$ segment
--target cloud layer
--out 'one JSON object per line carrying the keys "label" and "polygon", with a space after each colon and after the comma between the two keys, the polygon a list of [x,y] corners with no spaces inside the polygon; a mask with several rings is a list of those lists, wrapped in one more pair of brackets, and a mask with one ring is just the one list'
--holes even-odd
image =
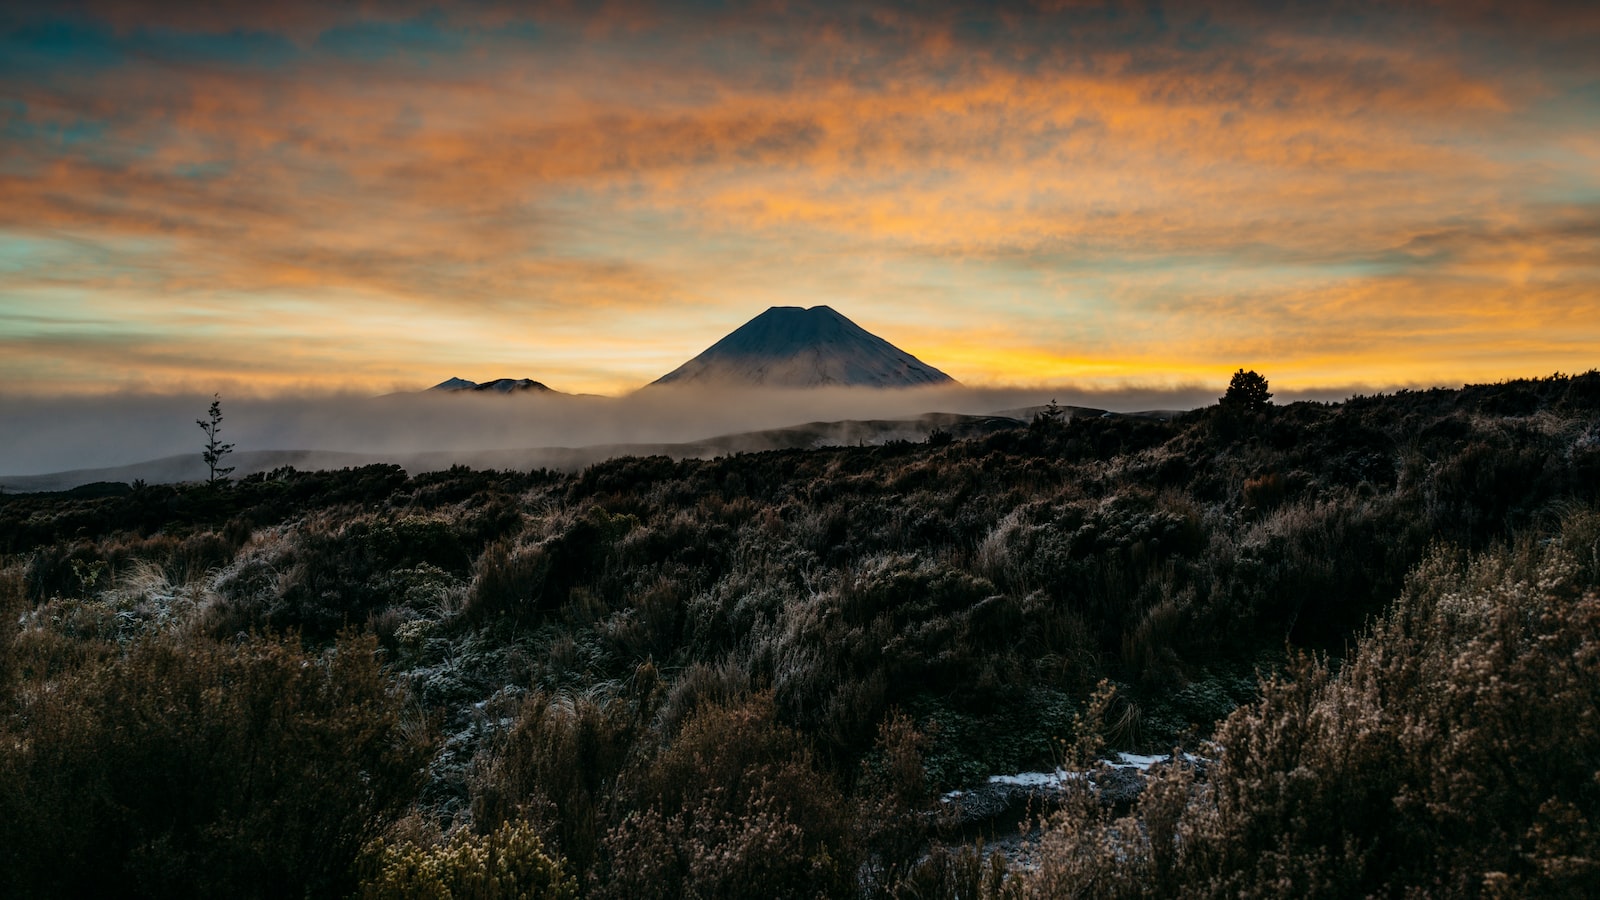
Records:
{"label": "cloud layer", "polygon": [[549,4],[211,4],[95,2],[0,20],[0,384],[21,393],[232,388],[265,392],[416,387],[447,378],[533,377],[567,391],[624,392],[669,370],[769,305],[825,303],[968,384],[1062,382],[1104,387],[1219,381],[1240,364],[1265,370],[1278,385],[1446,383],[1591,368],[1600,338],[1600,126],[1600,16],[1584,5],[1414,4],[978,4]]}
{"label": "cloud layer", "polygon": [[[688,443],[815,422],[912,419],[931,412],[977,415],[1006,414],[1052,402],[1125,412],[1186,409],[1216,401],[1215,392],[1193,386],[1167,391],[1134,390],[1100,391],[943,387],[891,390],[856,388],[729,390],[658,387],[622,398],[525,395],[429,394],[222,398],[221,440],[235,444],[238,452],[312,451],[396,458],[417,454],[436,454],[433,464],[505,465],[482,461],[484,454],[538,448],[577,448]],[[29,475],[118,466],[181,455],[193,466],[206,439],[195,423],[209,409],[210,396],[121,394],[108,396],[42,397],[0,396],[0,419],[9,426],[0,433],[0,476]]]}

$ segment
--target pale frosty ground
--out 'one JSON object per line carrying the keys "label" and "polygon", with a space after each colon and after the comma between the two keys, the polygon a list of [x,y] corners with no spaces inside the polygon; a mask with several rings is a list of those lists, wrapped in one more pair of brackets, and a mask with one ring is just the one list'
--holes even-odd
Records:
{"label": "pale frosty ground", "polygon": [[[1030,788],[1060,788],[1068,781],[1087,777],[1085,772],[1058,769],[1050,772],[1026,772],[1007,775],[989,776],[988,784],[1009,785]],[[1167,755],[1157,756],[1118,752],[1115,759],[1102,760],[1105,765],[1115,768],[1131,768],[1145,773],[1154,764],[1170,761],[1171,757]],[[956,790],[943,794],[942,799],[948,802],[962,796],[966,791]],[[1191,763],[1200,761],[1199,757],[1185,753],[1182,758]]]}

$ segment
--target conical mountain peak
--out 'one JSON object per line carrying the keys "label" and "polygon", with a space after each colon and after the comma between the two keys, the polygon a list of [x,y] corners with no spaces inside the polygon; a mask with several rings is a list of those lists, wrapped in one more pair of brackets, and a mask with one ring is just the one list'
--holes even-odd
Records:
{"label": "conical mountain peak", "polygon": [[783,306],[771,307],[654,384],[797,388],[829,386],[905,387],[954,384],[953,378],[862,328],[829,306],[820,305],[807,308]]}

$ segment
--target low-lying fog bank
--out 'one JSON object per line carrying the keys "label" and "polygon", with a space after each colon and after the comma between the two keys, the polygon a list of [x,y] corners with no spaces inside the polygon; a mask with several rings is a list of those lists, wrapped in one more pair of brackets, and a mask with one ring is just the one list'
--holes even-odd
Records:
{"label": "low-lying fog bank", "polygon": [[[742,447],[726,437],[810,423],[908,419],[934,412],[973,415],[1013,413],[1050,402],[1123,412],[1190,409],[1215,401],[1219,388],[1089,392],[1065,386],[1030,388],[732,390],[652,388],[619,398],[563,395],[396,394],[380,397],[344,396],[256,398],[223,396],[221,439],[237,447],[226,462],[240,466],[237,475],[278,466],[342,466],[377,461],[444,467],[457,462],[478,466],[579,466],[617,453],[666,452],[664,445],[705,444],[682,452],[687,456],[772,448],[769,440]],[[204,438],[195,424],[208,410],[210,395],[121,395],[104,397],[0,397],[0,484],[12,490],[58,489],[23,477],[93,469],[99,475],[77,481],[118,480],[109,469],[177,457],[143,477],[149,480],[183,480],[205,476],[198,455]]]}

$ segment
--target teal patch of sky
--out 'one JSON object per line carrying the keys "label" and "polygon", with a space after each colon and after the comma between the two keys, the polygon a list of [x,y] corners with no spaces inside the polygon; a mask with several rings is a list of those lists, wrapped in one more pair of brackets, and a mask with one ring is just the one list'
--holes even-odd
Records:
{"label": "teal patch of sky", "polygon": [[133,31],[125,40],[128,50],[142,57],[153,57],[164,61],[224,68],[256,68],[275,70],[291,64],[303,57],[303,52],[285,36],[263,31],[236,30],[224,33],[193,33],[164,28],[149,28]]}
{"label": "teal patch of sky", "polygon": [[95,302],[88,291],[79,288],[53,287],[0,291],[0,336],[15,339],[44,339],[76,336],[113,335],[125,330],[124,324],[105,317],[96,311]]}
{"label": "teal patch of sky", "polygon": [[235,30],[223,33],[197,33],[162,27],[138,28],[121,34],[97,23],[61,19],[42,21],[0,34],[0,79],[16,74],[36,77],[55,72],[75,76],[150,60],[221,67],[275,69],[289,64],[303,54],[286,36],[264,31]]}
{"label": "teal patch of sky", "polygon": [[1600,199],[1600,171],[1592,154],[1583,152],[1563,140],[1563,136],[1588,137],[1600,132],[1600,79],[1573,85],[1524,109],[1508,114],[1500,132],[1511,137],[1474,145],[1476,152],[1495,161],[1516,165],[1532,165],[1541,169],[1544,177],[1522,178],[1515,183],[1516,196],[1538,203],[1590,203]]}
{"label": "teal patch of sky", "polygon": [[999,247],[986,256],[992,264],[1023,270],[1039,270],[1069,272],[1079,274],[1104,273],[1108,275],[1126,275],[1167,268],[1177,264],[1181,257],[1169,253],[1112,251],[1086,242],[1075,241],[1041,248],[1023,247]]}
{"label": "teal patch of sky", "polygon": [[387,22],[365,22],[336,26],[321,33],[315,42],[316,49],[339,58],[363,62],[404,61],[425,63],[431,58],[456,55],[468,45],[463,32],[447,28],[442,16],[435,12],[408,20]]}
{"label": "teal patch of sky", "polygon": [[[210,339],[231,339],[240,337],[240,312],[261,310],[275,306],[270,296],[238,297],[239,306],[221,306],[230,295],[220,293],[216,298],[220,304],[215,306],[173,304],[161,309],[158,321],[163,330],[180,335],[187,341]],[[249,318],[249,340],[260,341],[300,333],[290,316],[255,315]]]}
{"label": "teal patch of sky", "polygon": [[1346,250],[1317,252],[1288,248],[1264,242],[1240,243],[1220,252],[1164,255],[1162,266],[1171,270],[1237,272],[1265,280],[1282,281],[1308,277],[1341,279],[1384,276],[1413,272],[1451,262],[1456,255],[1450,240],[1439,240],[1473,227],[1469,222],[1437,222],[1439,235],[1428,235],[1398,247],[1352,247]]}
{"label": "teal patch of sky", "polygon": [[1174,30],[1173,41],[1179,49],[1190,52],[1215,50],[1221,48],[1245,48],[1251,41],[1238,29],[1219,23],[1212,18],[1209,10],[1199,10],[1193,19],[1184,22]]}
{"label": "teal patch of sky", "polygon": [[1600,78],[1569,84],[1560,91],[1547,96],[1518,115],[1520,119],[1544,129],[1553,130],[1585,130],[1591,133],[1600,125]]}
{"label": "teal patch of sky", "polygon": [[93,242],[69,238],[10,233],[0,235],[0,287],[12,279],[20,277],[24,280],[55,271],[71,271],[79,275],[88,274],[85,270],[103,266],[111,255],[105,248]]}
{"label": "teal patch of sky", "polygon": [[1034,268],[1024,268],[1000,264],[993,260],[958,259],[913,255],[900,255],[892,259],[885,268],[901,287],[915,288],[921,293],[936,295],[955,293],[971,296],[980,293],[990,302],[999,302],[1011,307],[1015,300],[1042,309],[1054,303],[1050,271]]}
{"label": "teal patch of sky", "polygon": [[491,29],[478,29],[466,28],[458,29],[464,34],[491,34],[497,38],[509,41],[538,42],[547,40],[551,35],[550,28],[545,24],[529,19],[521,19],[498,24]]}
{"label": "teal patch of sky", "polygon": [[112,30],[105,26],[64,19],[45,19],[31,22],[0,32],[0,80],[20,75],[32,77],[51,70],[69,70],[80,75],[120,65],[126,60],[126,51]]}
{"label": "teal patch of sky", "polygon": [[29,118],[29,107],[23,100],[0,99],[0,140],[33,145],[37,148],[58,151],[71,151],[103,142],[108,125],[104,122],[82,117],[67,120],[53,119],[41,121]]}
{"label": "teal patch of sky", "polygon": [[1600,206],[1600,185],[1591,185],[1580,187],[1550,188],[1534,192],[1534,199],[1542,202],[1555,204],[1576,205],[1591,207]]}
{"label": "teal patch of sky", "polygon": [[206,162],[186,163],[181,163],[174,166],[170,171],[173,176],[190,181],[203,182],[226,176],[234,170],[235,166],[231,161],[215,160]]}
{"label": "teal patch of sky", "polygon": [[1309,277],[1344,280],[1385,277],[1423,272],[1444,264],[1455,257],[1455,253],[1443,247],[1430,250],[1417,249],[1409,252],[1402,248],[1384,250],[1367,257],[1336,261],[1322,260],[1296,266],[1255,267],[1251,271],[1261,276],[1275,280],[1297,280]]}
{"label": "teal patch of sky", "polygon": [[670,248],[691,248],[697,253],[717,254],[725,249],[716,236],[696,233],[684,226],[683,215],[677,211],[657,209],[596,209],[593,193],[581,190],[569,190],[540,199],[537,211],[529,210],[529,216],[547,225],[553,222],[560,225],[540,230],[551,239],[550,245],[538,248],[539,255],[553,253],[567,258],[595,260],[634,259],[655,255]]}
{"label": "teal patch of sky", "polygon": [[6,232],[0,234],[0,288],[12,283],[60,277],[76,279],[135,274],[141,262],[159,258],[171,252],[175,242],[167,237],[84,237],[60,234],[50,236]]}
{"label": "teal patch of sky", "polygon": [[1340,281],[1391,275],[1428,268],[1441,261],[1439,257],[1443,250],[1406,252],[1402,249],[1386,249],[1368,253],[1354,253],[1329,256],[1285,251],[1269,245],[1253,245],[1238,248],[1234,252],[1169,261],[1168,270],[1202,273],[1231,282],[1278,284],[1288,284],[1308,281]]}
{"label": "teal patch of sky", "polygon": [[43,165],[55,159],[72,156],[97,164],[114,166],[152,153],[155,148],[116,139],[112,125],[117,116],[101,119],[80,115],[69,117],[58,114],[43,118],[36,117],[26,101],[13,98],[0,98],[0,142],[9,149],[0,158],[0,173],[22,176],[32,175]]}
{"label": "teal patch of sky", "polygon": [[42,263],[48,264],[51,258],[60,254],[64,242],[27,235],[0,234],[0,285],[5,276],[36,270]]}
{"label": "teal patch of sky", "polygon": [[1075,285],[1087,285],[1096,280],[1106,286],[1178,278],[1211,285],[1226,284],[1242,288],[1354,280],[1416,273],[1447,262],[1448,249],[1406,248],[1355,251],[1335,256],[1309,254],[1264,244],[1251,244],[1211,253],[1155,253],[1145,254],[1069,249],[1015,253],[993,259],[995,267],[1071,276]]}
{"label": "teal patch of sky", "polygon": [[694,42],[670,47],[666,38],[651,39],[655,48],[641,47],[636,49],[653,49],[657,55],[673,53],[690,58],[713,74],[733,84],[746,84],[766,90],[783,91],[793,87],[796,80],[796,57],[789,47],[774,45],[733,35],[725,35],[707,45]]}
{"label": "teal patch of sky", "polygon": [[[1156,46],[1178,45],[1180,49],[1195,49],[1206,46],[1224,34],[1206,17],[1173,25],[1162,8],[1152,5],[1142,10],[1130,11],[1112,3],[1100,7],[1086,6],[1058,11],[1028,24],[1020,31],[1014,29],[994,35],[1008,47],[1027,46],[1038,52],[1042,58],[1065,48],[1092,51],[1116,50],[1133,51]],[[1135,65],[1162,57],[1135,53],[1125,62]],[[972,29],[963,29],[956,33],[978,35]],[[1079,61],[1087,64],[1091,59],[1086,57]]]}

